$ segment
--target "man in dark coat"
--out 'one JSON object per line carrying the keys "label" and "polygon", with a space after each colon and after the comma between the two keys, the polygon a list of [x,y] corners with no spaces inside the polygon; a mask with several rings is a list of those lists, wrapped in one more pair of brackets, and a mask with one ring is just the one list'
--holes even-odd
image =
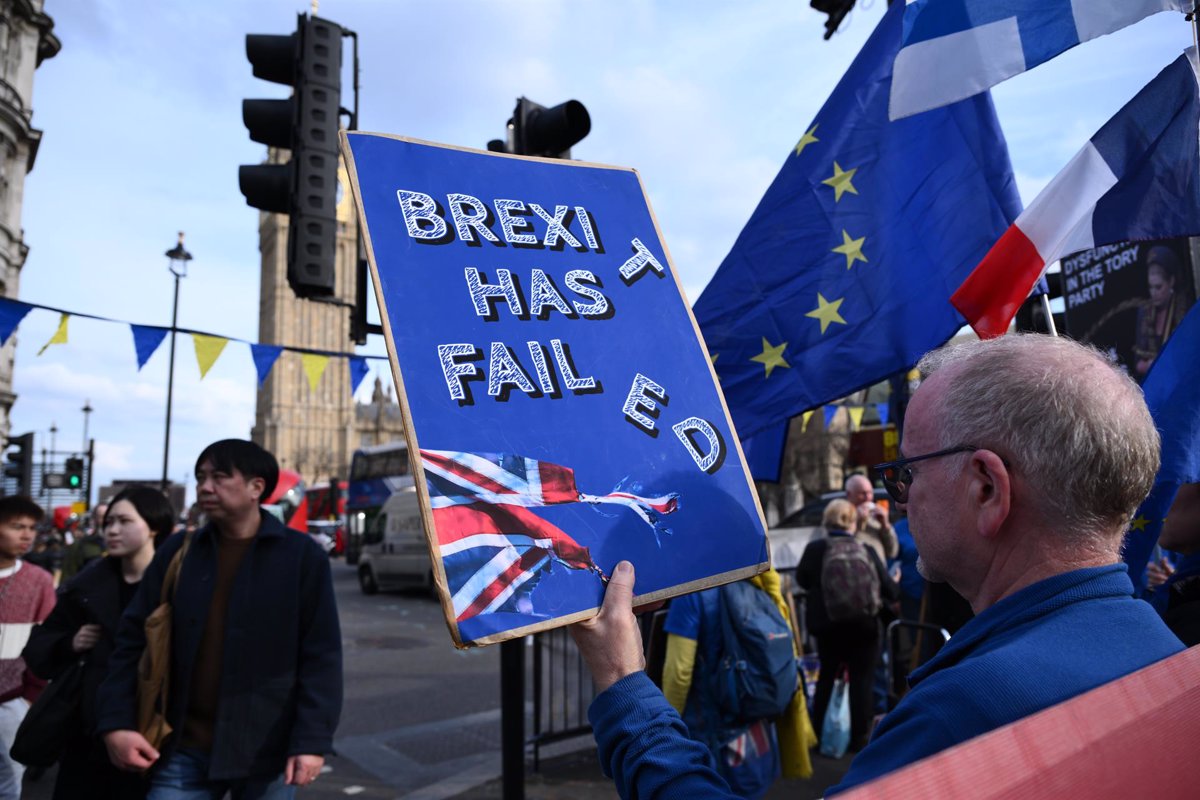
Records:
{"label": "man in dark coat", "polygon": [[183,787],[203,788],[218,796],[227,790],[246,800],[288,798],[316,778],[331,747],[342,704],[342,664],[341,641],[328,557],[308,536],[288,529],[259,507],[278,482],[278,465],[273,455],[249,441],[223,440],[206,447],[196,462],[198,503],[210,522],[194,534],[183,559],[173,603],[169,697],[166,717],[173,730],[159,753],[137,730],[137,664],[145,648],[144,621],[160,603],[161,587],[170,562],[183,547],[186,536],[176,534],[158,551],[121,623],[109,671],[98,698],[97,725],[114,764],[127,770],[151,770],[149,799],[176,797]]}

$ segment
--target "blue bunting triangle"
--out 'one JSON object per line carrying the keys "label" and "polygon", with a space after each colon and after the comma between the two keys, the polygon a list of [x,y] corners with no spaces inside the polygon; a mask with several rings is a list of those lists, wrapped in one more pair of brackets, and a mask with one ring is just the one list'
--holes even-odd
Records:
{"label": "blue bunting triangle", "polygon": [[4,345],[15,331],[17,327],[33,306],[21,302],[5,298],[0,298],[0,346]]}
{"label": "blue bunting triangle", "polygon": [[261,387],[284,348],[279,346],[250,343],[252,357],[257,371],[258,379],[258,386]]}
{"label": "blue bunting triangle", "polygon": [[348,364],[349,368],[350,383],[351,395],[353,396],[369,372],[369,367],[366,358],[359,356],[350,356]]}
{"label": "blue bunting triangle", "polygon": [[875,404],[876,409],[880,420],[881,427],[885,427],[888,425],[889,415],[889,404],[885,402]]}
{"label": "blue bunting triangle", "polygon": [[823,407],[824,421],[826,429],[828,429],[837,413],[839,407],[835,405],[827,405]]}
{"label": "blue bunting triangle", "polygon": [[143,367],[161,344],[169,329],[155,326],[145,326],[130,323],[130,326],[134,342],[137,360],[137,365],[139,370]]}

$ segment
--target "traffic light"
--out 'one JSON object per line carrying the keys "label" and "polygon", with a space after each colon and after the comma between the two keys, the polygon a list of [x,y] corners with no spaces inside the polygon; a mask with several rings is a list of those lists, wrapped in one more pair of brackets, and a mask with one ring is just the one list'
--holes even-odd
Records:
{"label": "traffic light", "polygon": [[494,140],[487,145],[489,150],[516,154],[569,159],[571,147],[586,137],[590,130],[590,116],[585,106],[577,100],[571,100],[549,109],[526,98],[520,97],[509,122],[511,141]]}
{"label": "traffic light", "polygon": [[4,476],[15,479],[17,484],[17,494],[29,496],[32,492],[33,462],[33,442],[34,434],[30,432],[9,439],[8,446],[9,450],[4,467]]}
{"label": "traffic light", "polygon": [[291,151],[291,161],[284,163],[239,166],[239,186],[249,205],[263,211],[289,214],[288,281],[296,295],[303,298],[329,296],[335,293],[337,176],[343,28],[332,21],[300,14],[295,33],[288,35],[246,35],[246,52],[256,77],[294,87],[292,97],[286,100],[248,99],[243,101],[243,120],[253,141]]}
{"label": "traffic light", "polygon": [[79,490],[83,484],[84,459],[77,457],[71,457],[66,459],[65,464],[65,478],[67,489]]}

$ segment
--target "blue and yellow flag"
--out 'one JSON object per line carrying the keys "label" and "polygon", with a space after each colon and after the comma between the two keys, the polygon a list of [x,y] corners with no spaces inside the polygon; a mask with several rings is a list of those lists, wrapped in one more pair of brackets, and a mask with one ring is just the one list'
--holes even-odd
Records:
{"label": "blue and yellow flag", "polygon": [[927,351],[943,343],[964,324],[947,299],[1019,213],[1021,207],[1005,143],[988,93],[893,123],[887,120],[892,63],[899,47],[904,3],[892,6],[815,119],[789,153],[786,162],[694,308],[740,437],[744,438],[908,368]]}
{"label": "blue and yellow flag", "polygon": [[1170,337],[1155,361],[1143,385],[1146,402],[1162,438],[1161,465],[1153,490],[1135,515],[1125,539],[1123,555],[1136,588],[1145,586],[1145,569],[1162,530],[1163,524],[1181,484],[1200,482],[1200,394],[1197,390],[1197,373],[1200,366],[1200,303],[1193,306]]}

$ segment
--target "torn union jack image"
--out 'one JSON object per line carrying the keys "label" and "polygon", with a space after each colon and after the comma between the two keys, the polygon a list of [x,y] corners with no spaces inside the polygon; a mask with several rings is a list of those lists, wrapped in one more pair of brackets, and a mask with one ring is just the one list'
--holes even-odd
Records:
{"label": "torn union jack image", "polygon": [[612,504],[629,508],[658,533],[666,532],[661,518],[677,510],[679,502],[677,493],[651,499],[620,491],[604,495],[588,495],[577,490],[572,468],[511,454],[481,454],[421,449],[438,544],[457,622],[501,610],[536,615],[531,595],[538,581],[557,563],[569,569],[589,572],[602,582],[608,578],[594,562],[589,551],[561,529],[528,509],[571,503]]}

